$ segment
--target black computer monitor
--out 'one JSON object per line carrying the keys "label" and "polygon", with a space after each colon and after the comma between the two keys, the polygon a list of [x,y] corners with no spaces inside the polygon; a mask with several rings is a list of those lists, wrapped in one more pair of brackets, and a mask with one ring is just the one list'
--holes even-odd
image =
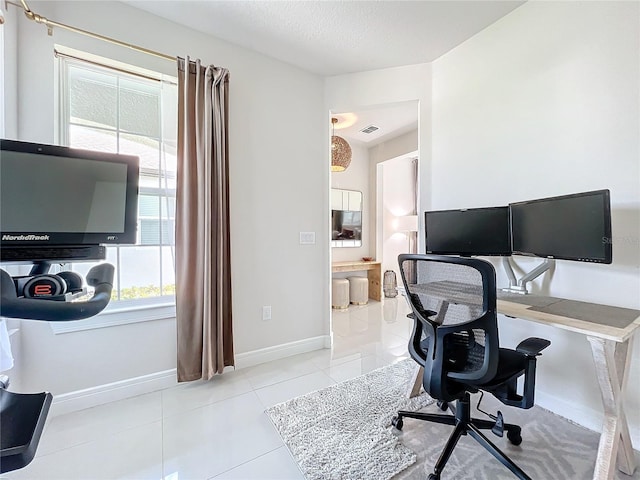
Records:
{"label": "black computer monitor", "polygon": [[609,189],[587,192],[514,203],[510,204],[512,232],[512,245],[514,254],[588,262],[610,264],[612,259],[610,196]]}
{"label": "black computer monitor", "polygon": [[495,207],[432,211],[425,212],[425,235],[426,253],[449,255],[476,256],[507,256],[511,254],[509,216],[509,208],[505,206]]}

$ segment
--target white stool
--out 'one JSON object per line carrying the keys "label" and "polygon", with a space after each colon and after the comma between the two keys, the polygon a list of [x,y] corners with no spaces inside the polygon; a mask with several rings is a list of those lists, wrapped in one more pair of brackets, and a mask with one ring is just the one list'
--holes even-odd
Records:
{"label": "white stool", "polygon": [[354,276],[348,278],[349,284],[349,295],[351,303],[357,305],[363,305],[368,303],[368,286],[369,282],[367,277],[358,277]]}
{"label": "white stool", "polygon": [[332,308],[340,309],[344,309],[348,308],[349,304],[349,280],[342,278],[333,278],[332,281]]}

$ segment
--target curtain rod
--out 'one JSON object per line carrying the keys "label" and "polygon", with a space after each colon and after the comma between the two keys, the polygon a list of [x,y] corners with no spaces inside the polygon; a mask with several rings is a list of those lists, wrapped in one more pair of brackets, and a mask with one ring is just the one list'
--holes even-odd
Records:
{"label": "curtain rod", "polygon": [[23,9],[27,18],[41,24],[45,25],[50,36],[53,34],[53,27],[58,27],[76,33],[87,36],[123,47],[174,62],[176,61],[176,57],[171,56],[142,47],[127,43],[108,37],[75,27],[50,20],[32,11],[29,7],[25,0],[20,0],[21,4],[15,3],[11,1],[7,0],[6,3]]}

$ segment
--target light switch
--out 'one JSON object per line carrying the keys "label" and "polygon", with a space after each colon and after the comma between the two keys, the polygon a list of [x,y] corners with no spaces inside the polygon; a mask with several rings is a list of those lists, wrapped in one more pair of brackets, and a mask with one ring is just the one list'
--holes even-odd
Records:
{"label": "light switch", "polygon": [[299,243],[303,245],[308,244],[315,244],[316,242],[315,236],[315,232],[300,232],[299,235]]}

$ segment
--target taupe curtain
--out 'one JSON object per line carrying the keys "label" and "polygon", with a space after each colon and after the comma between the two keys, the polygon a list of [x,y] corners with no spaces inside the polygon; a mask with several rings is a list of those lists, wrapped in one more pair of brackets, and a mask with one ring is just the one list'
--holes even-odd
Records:
{"label": "taupe curtain", "polygon": [[222,373],[225,366],[234,365],[231,300],[228,167],[228,70],[212,66],[202,66],[199,60],[193,61],[178,58],[178,129],[176,210],[176,305],[177,327],[177,374],[179,382],[210,378],[217,373]]}

